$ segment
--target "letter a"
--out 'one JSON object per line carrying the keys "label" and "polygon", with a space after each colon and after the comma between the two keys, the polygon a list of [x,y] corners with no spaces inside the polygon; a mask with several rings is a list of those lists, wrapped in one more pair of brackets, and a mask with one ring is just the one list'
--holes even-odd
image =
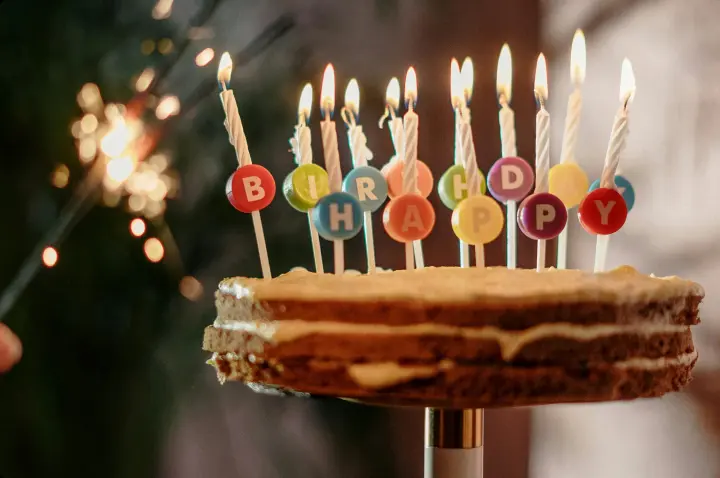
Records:
{"label": "letter a", "polygon": [[410,228],[414,228],[423,231],[425,228],[423,224],[421,216],[418,207],[414,205],[408,205],[404,216],[402,226],[401,228],[403,232],[407,232]]}

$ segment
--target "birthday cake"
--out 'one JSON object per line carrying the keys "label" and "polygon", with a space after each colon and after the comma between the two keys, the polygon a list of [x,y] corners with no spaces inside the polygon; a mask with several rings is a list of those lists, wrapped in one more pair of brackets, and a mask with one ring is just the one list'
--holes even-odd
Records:
{"label": "birthday cake", "polygon": [[519,269],[443,267],[365,275],[335,275],[296,271],[268,280],[231,277],[222,281],[216,294],[217,321],[206,329],[203,348],[210,353],[220,381],[237,380],[265,389],[347,398],[374,403],[418,405],[453,408],[470,408],[616,400],[655,397],[678,390],[688,383],[697,357],[689,327],[698,324],[698,307],[705,293],[698,284],[675,277],[660,278],[641,274],[628,266],[602,273],[548,269],[539,272]]}

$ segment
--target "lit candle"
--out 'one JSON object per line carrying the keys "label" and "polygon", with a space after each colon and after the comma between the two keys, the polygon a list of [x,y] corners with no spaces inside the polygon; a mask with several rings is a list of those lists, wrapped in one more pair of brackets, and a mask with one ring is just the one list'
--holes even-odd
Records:
{"label": "lit candle", "polygon": [[394,159],[397,160],[404,157],[404,141],[403,122],[397,115],[400,97],[400,86],[398,78],[392,78],[389,83],[386,92],[386,117],[389,117],[390,132],[395,151],[395,155]]}
{"label": "lit candle", "polygon": [[[600,188],[611,189],[616,189],[614,178],[618,168],[620,157],[625,148],[628,132],[628,120],[629,106],[635,94],[636,86],[632,65],[626,57],[622,63],[620,89],[620,99],[621,105],[615,117],[600,182]],[[604,271],[607,255],[610,234],[597,235],[595,262],[594,272]],[[605,212],[606,216],[612,215],[612,210]],[[627,206],[625,206],[625,217],[627,214]]]}
{"label": "lit candle", "polygon": [[410,67],[407,72],[405,83],[405,99],[407,111],[403,117],[405,143],[403,163],[403,193],[418,193],[417,182],[417,162],[418,132],[419,118],[414,109],[417,99],[417,78],[414,68]]}
{"label": "lit candle", "polygon": [[[329,63],[324,73],[321,91],[320,103],[320,107],[323,118],[321,127],[325,165],[328,174],[330,190],[332,192],[340,192],[342,185],[342,174],[340,164],[337,136],[337,132],[335,123],[332,119],[335,103],[335,79],[333,66]],[[342,274],[344,270],[344,249],[342,240],[334,240],[334,258],[335,274]]]}
{"label": "lit candle", "polygon": [[[545,104],[548,98],[548,85],[546,60],[542,53],[538,56],[535,79],[534,94],[539,106],[536,118],[536,178],[535,193],[547,193],[549,189],[548,179],[550,158],[549,155],[549,142],[550,116],[545,107]],[[545,268],[546,248],[546,240],[542,239],[538,239],[537,244],[537,270],[540,271]]]}
{"label": "lit candle", "polygon": [[497,78],[497,88],[498,100],[501,107],[499,114],[501,141],[502,146],[501,151],[503,157],[517,156],[514,112],[510,107],[512,95],[512,59],[509,46],[506,43],[502,48],[498,61]]}
{"label": "lit candle", "polygon": [[[587,189],[587,178],[583,171],[576,164],[575,149],[582,108],[582,87],[586,73],[586,44],[584,35],[581,30],[577,30],[574,36],[571,49],[570,74],[574,88],[568,100],[560,164],[574,163],[576,167],[568,166],[564,169],[558,169],[559,173],[558,182],[563,184],[557,184],[566,193],[561,195],[563,200],[569,208],[579,203]],[[567,265],[567,243],[568,231],[566,226],[558,237],[557,269],[565,269]]]}
{"label": "lit candle", "polygon": [[[393,77],[390,81],[386,90],[386,106],[384,115],[381,117],[379,125],[382,127],[383,121],[388,118],[390,133],[396,155],[383,167],[383,171],[389,172],[395,166],[394,162],[401,161],[404,163],[405,153],[405,137],[403,121],[397,115],[400,99],[400,87],[399,80]],[[406,242],[405,249],[406,269],[413,269],[415,260],[412,246]],[[404,174],[405,168],[402,169]]]}
{"label": "lit candle", "polygon": [[[403,192],[416,194],[419,193],[418,186],[418,152],[418,133],[419,117],[414,111],[417,101],[417,95],[418,89],[416,72],[412,66],[407,71],[405,83],[405,99],[407,110],[403,118],[404,145],[403,168]],[[420,240],[412,242],[412,250],[408,253],[409,243],[406,247],[406,260],[414,250],[415,267],[424,268],[424,258]]]}
{"label": "lit candle", "polygon": [[[510,106],[512,95],[512,61],[510,47],[506,44],[502,47],[498,62],[496,89],[500,106],[499,115],[501,142],[501,154],[503,158],[517,156],[514,113]],[[516,269],[516,252],[517,230],[516,218],[517,212],[517,202],[509,199],[506,203],[507,247],[506,251],[507,257],[506,263],[508,269]]]}
{"label": "lit candle", "polygon": [[572,83],[574,87],[573,91],[570,95],[568,101],[560,163],[575,162],[575,148],[577,141],[577,134],[580,121],[582,106],[582,87],[586,73],[586,44],[584,35],[581,30],[577,30],[574,36],[571,49],[571,66],[570,70]]}
{"label": "lit candle", "polygon": [[[456,133],[459,139],[460,147],[460,158],[465,171],[468,194],[470,196],[480,193],[480,180],[470,122],[470,112],[468,104],[472,94],[473,77],[472,61],[468,58],[464,61],[462,73],[455,58],[451,63],[451,101],[455,111],[456,125]],[[476,245],[476,267],[484,267],[484,245]],[[465,245],[461,242],[461,267],[469,267],[469,257],[462,258]],[[462,263],[465,258],[465,264]]]}
{"label": "lit candle", "polygon": [[[226,51],[221,58],[218,71],[218,81],[221,89],[220,98],[226,115],[225,126],[228,132],[230,142],[234,147],[240,168],[248,166],[252,163],[247,142],[233,91],[228,88],[232,70],[232,61],[230,56]],[[268,254],[259,210],[252,210],[251,215],[260,259],[263,278],[269,280],[271,276]]]}
{"label": "lit candle", "polygon": [[[301,94],[298,107],[298,123],[295,129],[295,135],[294,139],[297,146],[296,162],[300,165],[312,164],[313,159],[311,143],[311,132],[308,125],[310,120],[312,105],[312,96],[313,92],[312,85],[308,83],[304,87]],[[318,233],[312,219],[312,208],[307,213],[316,273],[324,273],[324,268],[320,242]]]}
{"label": "lit candle", "polygon": [[[367,166],[368,160],[372,158],[372,153],[367,146],[367,136],[362,132],[362,127],[356,123],[359,116],[360,93],[358,83],[356,79],[352,79],[348,84],[345,94],[345,105],[341,112],[343,120],[348,128],[347,134],[354,167],[355,168]],[[363,226],[365,234],[366,253],[368,264],[368,273],[376,273],[376,267],[372,218],[370,210],[364,210],[363,215]]]}

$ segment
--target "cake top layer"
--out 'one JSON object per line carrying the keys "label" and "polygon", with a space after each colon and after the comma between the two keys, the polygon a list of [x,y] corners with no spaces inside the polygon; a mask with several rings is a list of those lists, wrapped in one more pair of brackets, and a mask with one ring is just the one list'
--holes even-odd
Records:
{"label": "cake top layer", "polygon": [[687,296],[703,297],[705,293],[699,284],[676,277],[658,277],[643,275],[628,265],[607,272],[593,273],[577,270],[557,270],[552,268],[539,272],[533,269],[521,269],[509,270],[503,267],[480,268],[432,267],[416,270],[401,270],[368,275],[346,275],[320,274],[304,271],[294,271],[269,280],[236,277],[223,280],[219,286],[219,293],[258,302],[266,301],[275,302],[286,300],[296,302],[412,302],[429,304],[459,304],[475,302],[512,305],[546,303],[602,302],[623,303],[649,302]]}

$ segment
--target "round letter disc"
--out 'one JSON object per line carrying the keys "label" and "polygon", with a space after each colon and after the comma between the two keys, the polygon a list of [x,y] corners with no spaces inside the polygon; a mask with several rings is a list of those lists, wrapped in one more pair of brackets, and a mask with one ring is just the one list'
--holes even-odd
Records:
{"label": "round letter disc", "polygon": [[435,223],[435,212],[430,202],[425,198],[418,194],[404,194],[391,200],[386,207],[383,214],[383,221],[386,231],[391,238],[399,242],[405,243],[423,239],[429,235]]}
{"label": "round letter disc", "polygon": [[578,217],[580,222],[584,229],[593,234],[602,235],[608,235],[617,232],[625,223],[627,216],[627,207],[621,194],[616,189],[603,188],[599,188],[590,192],[580,204],[578,210]]}
{"label": "round letter disc", "polygon": [[330,241],[350,239],[359,233],[363,224],[363,212],[359,202],[356,198],[349,194],[344,192],[335,192],[321,198],[313,209],[312,214],[313,221],[320,236]]}
{"label": "round letter disc", "polygon": [[241,212],[248,213],[261,210],[268,206],[274,198],[276,191],[276,187],[275,182],[270,172],[262,166],[255,164],[250,164],[238,168],[231,176],[226,184],[226,194],[231,205]]}
{"label": "round letter disc", "polygon": [[520,201],[529,193],[532,188],[534,180],[534,172],[532,167],[523,159],[519,157],[505,157],[497,160],[493,165],[488,173],[487,182],[490,193],[499,201],[505,203],[509,201]]}
{"label": "round letter disc", "polygon": [[497,238],[503,230],[504,222],[504,214],[498,203],[490,197],[482,195],[475,195],[461,201],[452,214],[452,228],[457,237],[464,242],[474,245],[486,244],[491,242]]}
{"label": "round letter disc", "polygon": [[536,193],[529,196],[521,202],[518,211],[518,223],[522,231],[529,237],[536,240],[545,240],[557,237],[563,230],[567,222],[567,208],[560,198],[550,193]]}
{"label": "round letter disc", "polygon": [[560,198],[567,209],[577,206],[582,200],[586,194],[589,182],[587,176],[580,166],[575,163],[561,163],[552,167],[549,172],[549,192]]}
{"label": "round letter disc", "polygon": [[343,190],[348,193],[356,197],[360,203],[364,211],[373,212],[380,208],[386,199],[388,194],[388,188],[386,179],[380,171],[373,167],[369,166],[359,166],[350,171],[343,182]]}

